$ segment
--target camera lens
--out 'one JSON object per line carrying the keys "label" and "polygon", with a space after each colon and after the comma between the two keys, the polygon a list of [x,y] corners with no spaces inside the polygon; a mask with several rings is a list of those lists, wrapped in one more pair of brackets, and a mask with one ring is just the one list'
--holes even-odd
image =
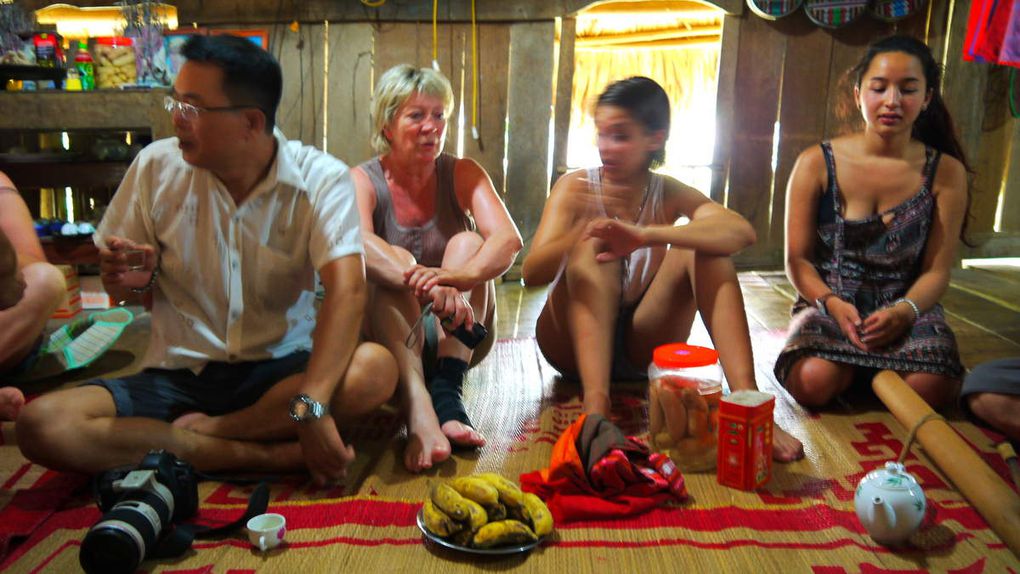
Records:
{"label": "camera lens", "polygon": [[121,573],[130,574],[135,572],[141,562],[152,549],[163,528],[169,526],[171,511],[169,506],[156,492],[128,492],[86,535],[81,546],[79,556],[80,564],[87,573]]}

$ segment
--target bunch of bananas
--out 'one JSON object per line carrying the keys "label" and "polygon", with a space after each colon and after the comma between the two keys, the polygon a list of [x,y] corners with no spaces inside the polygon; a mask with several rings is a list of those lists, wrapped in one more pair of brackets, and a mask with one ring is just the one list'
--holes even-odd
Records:
{"label": "bunch of bananas", "polygon": [[435,485],[424,502],[423,515],[425,526],[431,533],[461,546],[477,548],[494,548],[502,546],[527,544],[551,533],[553,529],[552,515],[542,500],[534,494],[522,492],[517,484],[495,473],[485,473],[464,477],[455,478]]}

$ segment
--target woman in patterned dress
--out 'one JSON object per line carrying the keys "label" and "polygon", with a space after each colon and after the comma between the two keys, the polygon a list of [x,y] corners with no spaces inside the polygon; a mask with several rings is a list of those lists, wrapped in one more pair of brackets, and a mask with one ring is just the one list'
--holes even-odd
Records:
{"label": "woman in patterned dress", "polygon": [[855,102],[864,119],[865,130],[828,141],[802,152],[791,174],[788,186],[786,220],[786,273],[800,296],[794,307],[789,337],[775,367],[777,376],[801,405],[823,407],[860,377],[869,378],[882,369],[894,370],[933,407],[945,406],[957,397],[962,370],[955,339],[938,302],[947,287],[968,208],[967,165],[940,91],[940,70],[927,46],[913,37],[893,36],[874,42],[853,70]]}

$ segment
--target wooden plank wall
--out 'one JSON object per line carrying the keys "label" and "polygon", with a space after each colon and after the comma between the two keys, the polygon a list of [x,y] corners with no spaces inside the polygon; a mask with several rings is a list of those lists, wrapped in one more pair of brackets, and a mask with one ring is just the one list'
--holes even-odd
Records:
{"label": "wooden plank wall", "polygon": [[[440,24],[437,31],[438,59],[441,72],[452,82],[455,98],[455,107],[449,122],[446,151],[456,153],[458,132],[464,130],[464,156],[476,160],[489,173],[497,190],[503,192],[505,179],[503,163],[507,108],[507,92],[509,57],[509,24],[479,24],[477,33],[479,82],[478,141],[472,137],[471,127],[473,77],[471,28],[469,24]],[[432,60],[432,23],[395,23],[377,26],[373,67],[377,77],[394,65],[406,63],[421,67],[430,67]],[[459,110],[463,99],[464,127],[459,119]]]}
{"label": "wooden plank wall", "polygon": [[[862,127],[859,113],[853,106],[852,85],[845,74],[859,59],[870,41],[897,31],[927,39],[939,57],[948,45],[945,85],[946,98],[977,176],[974,181],[971,229],[978,237],[987,237],[992,228],[1001,183],[1016,159],[1010,147],[1018,147],[1016,120],[1009,119],[1004,89],[995,88],[1004,71],[961,61],[960,53],[968,9],[967,2],[932,2],[925,13],[915,15],[896,24],[886,24],[869,17],[838,30],[823,29],[810,22],[803,11],[771,23],[749,12],[725,17],[719,79],[717,140],[711,196],[743,214],[755,227],[760,241],[737,257],[742,267],[768,267],[781,265],[785,234],[783,230],[787,179],[800,152],[821,141]],[[1008,203],[1012,214],[1019,209],[1014,201]],[[779,130],[777,143],[772,142],[777,121]],[[1020,181],[1020,167],[1014,167],[1013,172]]]}

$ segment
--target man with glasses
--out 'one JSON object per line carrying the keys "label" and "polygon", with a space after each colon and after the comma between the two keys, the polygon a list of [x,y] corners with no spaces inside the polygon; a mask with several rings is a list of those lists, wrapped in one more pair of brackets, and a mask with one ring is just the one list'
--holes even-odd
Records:
{"label": "man with glasses", "polygon": [[[307,467],[317,484],[336,483],[354,458],[353,448],[342,440],[338,425],[378,407],[393,395],[397,365],[385,347],[358,341],[365,300],[365,273],[354,191],[347,165],[316,149],[286,140],[274,126],[283,78],[275,58],[246,39],[228,36],[193,36],[181,49],[186,60],[165,103],[172,116],[176,137],[155,142],[141,152],[128,171],[97,232],[103,283],[114,300],[143,303],[152,309],[152,334],[142,373],[122,378],[92,381],[80,387],[44,396],[23,408],[17,424],[18,443],[27,457],[49,467],[91,472],[139,461],[148,450],[163,448],[207,471],[231,469],[285,471]],[[316,270],[325,288],[325,299],[316,313],[314,291]]]}

